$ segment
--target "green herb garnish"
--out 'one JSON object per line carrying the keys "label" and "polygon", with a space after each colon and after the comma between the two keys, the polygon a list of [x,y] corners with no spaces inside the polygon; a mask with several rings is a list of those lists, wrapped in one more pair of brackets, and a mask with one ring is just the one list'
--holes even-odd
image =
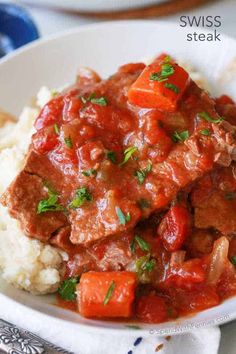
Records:
{"label": "green herb garnish", "polygon": [[75,197],[74,198],[69,205],[69,207],[75,209],[80,207],[87,201],[92,201],[93,199],[92,195],[88,192],[87,188],[83,187],[78,189],[77,189],[75,193]]}
{"label": "green herb garnish", "polygon": [[79,96],[79,97],[84,104],[86,104],[88,102],[102,106],[106,106],[108,103],[106,98],[104,97],[100,97],[96,98],[96,94],[95,93],[91,93],[93,94],[90,94],[87,98],[83,96]]}
{"label": "green herb garnish", "polygon": [[37,208],[37,214],[40,214],[45,212],[60,211],[64,211],[65,209],[63,206],[58,203],[58,193],[46,186],[48,190],[48,199],[44,199],[40,201],[39,202]]}
{"label": "green herb garnish", "polygon": [[124,225],[131,220],[131,216],[130,213],[128,213],[125,215],[119,207],[116,207],[116,213],[119,219],[121,225]]}
{"label": "green herb garnish", "polygon": [[60,135],[60,129],[58,125],[59,124],[54,124],[54,130],[57,135]]}
{"label": "green herb garnish", "polygon": [[139,199],[141,200],[137,200],[139,201],[137,202],[140,208],[143,209],[150,208],[150,202],[148,200],[144,199]]}
{"label": "green herb garnish", "polygon": [[181,91],[180,90],[176,85],[166,82],[168,83],[165,83],[164,87],[165,85],[165,89],[166,88],[172,91],[177,94]]}
{"label": "green herb garnish", "polygon": [[117,161],[116,155],[114,151],[107,151],[106,155],[109,160],[113,163],[115,164]]}
{"label": "green herb garnish", "polygon": [[201,130],[200,134],[201,132],[201,134],[206,136],[210,135],[210,133],[209,129],[204,129],[202,130]]}
{"label": "green herb garnish", "polygon": [[155,81],[161,82],[166,81],[167,81],[170,76],[173,75],[174,71],[175,71],[174,66],[167,62],[164,62],[161,67],[161,71],[159,72],[152,73],[150,76],[150,80]]}
{"label": "green herb garnish", "polygon": [[104,305],[107,305],[111,298],[115,289],[115,285],[116,286],[114,281],[113,279],[109,287],[106,295],[103,302]]}
{"label": "green herb garnish", "polygon": [[119,165],[121,166],[125,164],[126,162],[127,164],[127,162],[137,150],[137,147],[133,146],[129,147],[124,151],[124,157],[123,162]]}
{"label": "green herb garnish", "polygon": [[130,244],[130,249],[133,254],[135,251],[135,239],[134,237]]}
{"label": "green herb garnish", "polygon": [[82,96],[77,97],[85,104],[88,102],[90,102],[94,97],[95,99],[96,94],[95,96],[95,93],[91,93],[87,98],[83,96]]}
{"label": "green herb garnish", "polygon": [[62,282],[59,288],[58,287],[58,292],[62,299],[69,301],[72,301],[76,299],[76,286],[79,281],[79,277],[77,278],[69,278]]}
{"label": "green herb garnish", "polygon": [[209,122],[217,124],[223,121],[225,119],[221,117],[215,119],[210,116],[207,112],[202,112],[198,114],[199,117]]}
{"label": "green herb garnish", "polygon": [[224,197],[225,197],[226,200],[234,200],[236,197],[236,192],[227,192]]}
{"label": "green herb garnish", "polygon": [[133,254],[135,250],[135,242],[136,242],[142,251],[146,251],[149,252],[150,250],[150,245],[144,240],[139,236],[137,234],[132,241],[130,247],[131,250]]}
{"label": "green herb garnish", "polygon": [[70,135],[69,137],[65,137],[64,140],[65,143],[68,148],[71,149],[73,148],[73,144]]}
{"label": "green herb garnish", "polygon": [[148,254],[144,256],[137,259],[136,264],[136,272],[138,273],[139,277],[142,276],[143,272],[151,272],[153,269],[156,263],[156,261],[153,257],[152,259],[150,254]]}
{"label": "green herb garnish", "polygon": [[189,133],[188,131],[178,132],[177,131],[173,134],[172,139],[172,140],[176,143],[180,141],[182,141],[182,142],[189,138]]}
{"label": "green herb garnish", "polygon": [[153,269],[156,263],[156,260],[154,259],[149,260],[151,261],[146,262],[143,268],[145,271],[151,272]]}
{"label": "green herb garnish", "polygon": [[96,176],[97,174],[97,170],[96,170],[92,168],[91,169],[83,171],[82,172],[83,175],[87,177]]}
{"label": "green herb garnish", "polygon": [[108,103],[106,98],[105,97],[102,97],[98,98],[93,98],[91,99],[91,103],[96,104],[102,106],[106,106]]}
{"label": "green herb garnish", "polygon": [[139,184],[143,184],[145,180],[145,179],[149,172],[151,172],[152,168],[152,164],[149,160],[148,165],[145,169],[139,170],[137,170],[134,174],[134,175],[137,179],[139,183]]}
{"label": "green herb garnish", "polygon": [[236,255],[232,256],[230,260],[232,264],[236,266]]}

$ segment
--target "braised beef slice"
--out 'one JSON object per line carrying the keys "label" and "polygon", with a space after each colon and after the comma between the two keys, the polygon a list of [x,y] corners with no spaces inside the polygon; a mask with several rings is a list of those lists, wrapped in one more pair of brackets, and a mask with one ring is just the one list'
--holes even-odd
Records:
{"label": "braised beef slice", "polygon": [[[35,153],[35,145],[31,146],[24,168],[2,197],[2,203],[8,207],[11,215],[20,221],[22,229],[27,235],[46,241],[64,227],[68,226],[68,221],[63,212],[48,212],[40,214],[36,213],[38,201],[48,197],[42,182],[48,181],[60,195],[61,204],[67,207],[75,194],[76,189],[82,186],[88,188],[94,198],[91,202],[87,201],[79,208],[68,208],[71,231],[70,240],[74,244],[87,246],[91,243],[133,228],[143,216],[148,217],[152,212],[166,207],[179,191],[209,171],[217,164],[229,164],[235,157],[236,140],[234,128],[225,123],[215,124],[199,118],[198,113],[205,111],[215,119],[219,118],[214,107],[215,103],[207,94],[191,82],[176,112],[168,115],[162,112],[162,124],[167,135],[165,148],[159,146],[159,140],[149,134],[159,123],[154,120],[153,129],[149,119],[160,115],[159,110],[144,110],[131,106],[127,101],[127,91],[140,73],[140,69],[136,71],[119,72],[107,80],[90,86],[86,86],[82,94],[87,96],[95,91],[98,97],[105,96],[109,102],[105,108],[88,102],[82,108],[79,115],[75,120],[67,101],[62,111],[62,100],[57,107],[57,120],[63,135],[69,130],[76,141],[71,149],[65,146],[64,135],[60,136],[60,144],[47,153]],[[89,150],[89,163],[98,170],[97,177],[87,178],[82,174],[80,149],[96,141],[105,148],[101,154]],[[139,159],[131,159],[122,167],[107,160],[106,150],[116,150],[118,158],[122,159],[122,153],[127,146],[139,146]],[[189,138],[184,142],[173,143],[171,139],[172,133],[179,129],[189,131]],[[135,172],[146,167],[150,159],[152,163],[152,170],[146,177],[144,183],[138,183]],[[145,198],[150,203],[144,213],[137,202]],[[125,217],[129,216],[125,222],[121,222],[117,210],[118,206]],[[44,128],[40,128],[33,138],[37,140]],[[209,129],[210,135],[206,136],[201,133],[201,129]],[[91,137],[84,140],[84,131],[92,133]],[[80,92],[76,92],[72,98],[74,103]],[[72,120],[62,122],[62,116]],[[53,123],[49,129],[53,130]],[[64,152],[66,148],[66,158]]]}
{"label": "braised beef slice", "polygon": [[197,183],[192,192],[192,204],[194,208],[194,222],[196,227],[204,229],[213,228],[224,234],[236,234],[236,183],[235,164],[233,163],[230,167],[217,170],[212,172],[203,178]]}
{"label": "braised beef slice", "polygon": [[6,193],[2,196],[1,200],[2,204],[8,207],[9,213],[12,217],[18,219],[26,235],[37,238],[41,241],[46,242],[50,239],[51,235],[61,228],[67,223],[67,219],[63,212],[46,212],[42,214],[37,214],[37,207],[40,200],[49,198],[44,186],[42,179],[36,175],[33,175],[25,171],[22,171],[11,184]]}

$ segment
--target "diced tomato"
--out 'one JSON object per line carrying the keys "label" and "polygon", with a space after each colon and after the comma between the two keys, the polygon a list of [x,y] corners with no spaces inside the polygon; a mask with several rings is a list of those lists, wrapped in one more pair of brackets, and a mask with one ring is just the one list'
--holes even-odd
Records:
{"label": "diced tomato", "polygon": [[215,288],[207,287],[204,286],[192,292],[185,292],[182,297],[180,301],[181,309],[181,313],[184,314],[200,311],[216,306],[220,303],[220,299],[218,294],[217,293]]}
{"label": "diced tomato", "polygon": [[[159,58],[150,65],[145,68],[138,78],[134,83],[129,90],[128,95],[128,99],[130,103],[139,106],[143,108],[157,108],[161,110],[169,111],[173,111],[176,109],[176,105],[179,100],[184,92],[188,84],[189,80],[189,76],[187,72],[182,68],[172,61],[165,62],[165,60]],[[162,81],[152,80],[152,76],[161,73],[163,65],[169,65],[173,68],[174,72]]]}
{"label": "diced tomato", "polygon": [[170,208],[170,209],[164,217],[162,221],[159,226],[157,231],[161,238],[165,248],[171,252],[179,250],[182,246],[186,238],[190,231],[191,219],[191,215],[186,208],[180,205],[176,205]]}
{"label": "diced tomato", "polygon": [[234,102],[230,97],[226,95],[224,95],[220,96],[220,97],[216,99],[216,104],[222,105],[233,104],[234,104]]}
{"label": "diced tomato", "polygon": [[191,259],[179,265],[177,265],[171,266],[168,272],[167,278],[165,282],[165,285],[171,285],[177,287],[191,289],[194,284],[203,282],[205,280],[206,276],[206,271],[203,266],[203,263],[201,259]]}
{"label": "diced tomato", "polygon": [[129,272],[91,272],[82,274],[77,290],[78,290],[78,308],[81,315],[85,317],[130,317],[132,314],[133,308],[133,303],[135,295],[136,279],[135,273]]}
{"label": "diced tomato", "polygon": [[136,309],[137,316],[140,321],[147,323],[159,323],[163,322],[167,319],[168,315],[166,302],[165,302],[164,298],[161,297],[154,294],[150,294],[146,296],[142,296],[138,299]]}
{"label": "diced tomato", "polygon": [[32,140],[35,151],[36,151],[41,154],[44,154],[52,150],[58,143],[58,137],[55,132],[53,127],[49,127],[39,131],[33,135]]}
{"label": "diced tomato", "polygon": [[80,98],[76,96],[75,97],[71,97],[71,93],[64,97],[63,119],[65,121],[70,121],[78,118],[80,108],[81,109],[83,105],[83,104]]}
{"label": "diced tomato", "polygon": [[60,96],[58,97],[53,99],[48,103],[44,106],[35,122],[34,127],[35,125],[36,130],[40,130],[43,128],[54,124],[60,122],[62,114],[63,104],[63,98],[64,97]]}

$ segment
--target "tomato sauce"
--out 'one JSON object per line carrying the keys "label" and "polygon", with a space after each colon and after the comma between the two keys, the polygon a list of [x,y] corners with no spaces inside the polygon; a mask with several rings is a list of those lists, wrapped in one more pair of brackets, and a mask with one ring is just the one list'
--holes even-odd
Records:
{"label": "tomato sauce", "polygon": [[67,251],[69,259],[65,264],[64,280],[58,291],[64,300],[59,300],[59,306],[78,312],[87,317],[114,318],[120,317],[151,323],[159,323],[215,306],[236,293],[236,244],[234,238],[236,230],[236,175],[235,158],[236,140],[235,136],[236,104],[225,95],[215,101],[189,78],[189,74],[169,57],[161,55],[149,67],[141,63],[123,65],[113,76],[104,81],[90,69],[82,70],[75,85],[60,93],[44,106],[35,123],[36,132],[33,136],[24,169],[3,196],[2,203],[8,207],[11,215],[18,219],[24,232],[28,235]]}

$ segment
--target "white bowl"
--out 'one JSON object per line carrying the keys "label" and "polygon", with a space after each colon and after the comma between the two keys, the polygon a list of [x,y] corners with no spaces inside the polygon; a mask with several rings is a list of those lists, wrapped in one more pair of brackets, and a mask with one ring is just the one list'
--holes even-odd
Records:
{"label": "white bowl", "polygon": [[[225,69],[236,56],[236,41],[230,38],[221,36],[221,42],[186,42],[186,36],[190,29],[184,29],[175,24],[165,22],[137,21],[127,21],[123,22],[111,22],[86,26],[49,39],[37,41],[23,49],[19,50],[0,61],[0,107],[6,111],[17,115],[21,110],[37,92],[40,87],[44,85],[55,88],[74,81],[77,70],[80,66],[89,66],[96,70],[104,77],[113,73],[119,65],[152,57],[161,52],[166,52],[190,62],[201,72],[206,76],[214,90],[213,94],[228,93],[236,100],[236,74],[232,73],[231,77],[235,79],[226,83],[219,79],[222,73],[225,79]],[[41,297],[33,296],[10,286],[0,279],[0,297],[5,296],[40,312],[74,324],[76,326],[87,326],[91,329],[119,332],[136,335],[138,331],[128,330],[124,322],[113,322],[90,320],[84,319],[77,314],[52,305],[54,298],[50,296]],[[210,326],[227,322],[236,318],[236,296],[211,309],[198,313],[197,315],[158,325],[141,325],[142,329],[138,333],[144,335],[151,330],[158,334],[165,334],[171,332],[172,334],[185,332],[195,328]]]}

